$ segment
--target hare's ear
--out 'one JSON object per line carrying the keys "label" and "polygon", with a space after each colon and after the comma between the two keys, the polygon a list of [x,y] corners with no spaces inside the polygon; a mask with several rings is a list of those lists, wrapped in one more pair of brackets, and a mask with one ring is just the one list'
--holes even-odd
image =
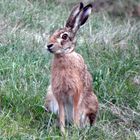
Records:
{"label": "hare's ear", "polygon": [[83,3],[81,3],[73,9],[71,13],[69,18],[68,19],[66,23],[66,27],[67,27],[71,28],[74,34],[76,34],[77,31],[80,27],[81,26],[86,22],[88,18],[91,13],[92,9],[92,4],[88,4],[88,5],[84,7]]}
{"label": "hare's ear", "polygon": [[79,23],[81,27],[85,22],[86,22],[88,18],[91,13],[92,9],[92,5],[90,4],[89,4],[83,8],[82,13],[78,16],[80,16],[79,19]]}
{"label": "hare's ear", "polygon": [[73,9],[71,12],[71,13],[67,21],[65,26],[71,28],[72,30],[75,26],[75,23],[77,18],[79,14],[83,8],[84,6],[82,2],[75,7]]}

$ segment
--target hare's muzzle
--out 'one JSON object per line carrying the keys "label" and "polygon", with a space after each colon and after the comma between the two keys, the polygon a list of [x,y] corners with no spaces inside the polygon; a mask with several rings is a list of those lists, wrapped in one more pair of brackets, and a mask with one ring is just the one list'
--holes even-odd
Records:
{"label": "hare's muzzle", "polygon": [[53,53],[52,48],[54,47],[53,44],[48,44],[47,47],[49,52]]}

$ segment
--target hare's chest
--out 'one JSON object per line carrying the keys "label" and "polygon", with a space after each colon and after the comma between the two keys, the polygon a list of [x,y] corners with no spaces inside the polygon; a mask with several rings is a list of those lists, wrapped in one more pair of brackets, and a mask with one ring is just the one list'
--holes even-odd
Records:
{"label": "hare's chest", "polygon": [[52,85],[54,85],[56,87],[64,90],[65,89],[66,91],[72,89],[73,89],[79,85],[81,81],[80,77],[80,73],[79,72],[75,70],[75,71],[72,69],[67,69],[69,68],[62,70],[58,70],[54,71],[53,75],[52,76]]}
{"label": "hare's chest", "polygon": [[71,95],[76,94],[74,93],[78,91],[78,92],[82,89],[83,83],[83,78],[84,64],[80,56],[75,53],[73,53],[69,55],[64,56],[66,57],[56,58],[54,59],[52,67],[52,81],[53,91],[54,93],[58,93],[62,95],[63,94]]}

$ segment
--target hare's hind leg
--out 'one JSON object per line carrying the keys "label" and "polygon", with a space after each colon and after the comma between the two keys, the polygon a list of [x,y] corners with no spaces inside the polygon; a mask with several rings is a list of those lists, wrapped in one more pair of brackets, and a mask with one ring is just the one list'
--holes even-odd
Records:
{"label": "hare's hind leg", "polygon": [[51,112],[55,114],[58,114],[59,110],[58,103],[52,91],[51,86],[50,84],[47,90],[47,94],[45,100],[45,105],[46,111]]}
{"label": "hare's hind leg", "polygon": [[96,121],[96,112],[95,114],[93,113],[89,114],[88,115],[90,126],[94,125],[94,124]]}
{"label": "hare's hind leg", "polygon": [[46,111],[51,112],[55,114],[59,114],[59,124],[62,134],[65,134],[65,128],[64,130],[65,124],[64,108],[63,104],[60,104],[62,103],[57,101],[55,96],[54,95],[52,91],[51,85],[50,85],[47,90],[47,94],[45,100],[45,105]]}
{"label": "hare's hind leg", "polygon": [[87,117],[88,115],[90,125],[93,125],[96,121],[96,119],[98,111],[99,106],[97,97],[96,96],[93,92],[91,92],[88,97],[87,99],[89,100],[87,101],[88,105],[87,110],[88,108],[87,113]]}

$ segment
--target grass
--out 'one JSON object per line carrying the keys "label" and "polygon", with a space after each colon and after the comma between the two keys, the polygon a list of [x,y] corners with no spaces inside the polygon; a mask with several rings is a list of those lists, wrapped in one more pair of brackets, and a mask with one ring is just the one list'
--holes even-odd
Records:
{"label": "grass", "polygon": [[[69,12],[70,8],[68,3],[60,5],[54,2],[38,1],[6,0],[2,0],[0,3],[0,80],[0,139],[45,139],[49,140],[54,139],[62,139],[59,128],[56,127],[55,120],[53,114],[46,113],[43,107],[47,87],[50,82],[50,68],[52,55],[47,52],[44,48],[44,44],[48,37],[54,30],[63,26]],[[140,24],[139,20],[133,18],[121,17],[122,18],[109,17],[107,13],[101,13],[92,13],[87,24],[83,26],[77,36],[77,51],[83,56],[94,79],[93,84],[94,90],[100,102],[100,108],[97,122],[94,127],[79,130],[71,126],[67,129],[68,131],[67,139],[77,140],[82,139],[112,140],[116,139],[121,140],[140,140],[140,86],[139,82],[140,70]]]}

